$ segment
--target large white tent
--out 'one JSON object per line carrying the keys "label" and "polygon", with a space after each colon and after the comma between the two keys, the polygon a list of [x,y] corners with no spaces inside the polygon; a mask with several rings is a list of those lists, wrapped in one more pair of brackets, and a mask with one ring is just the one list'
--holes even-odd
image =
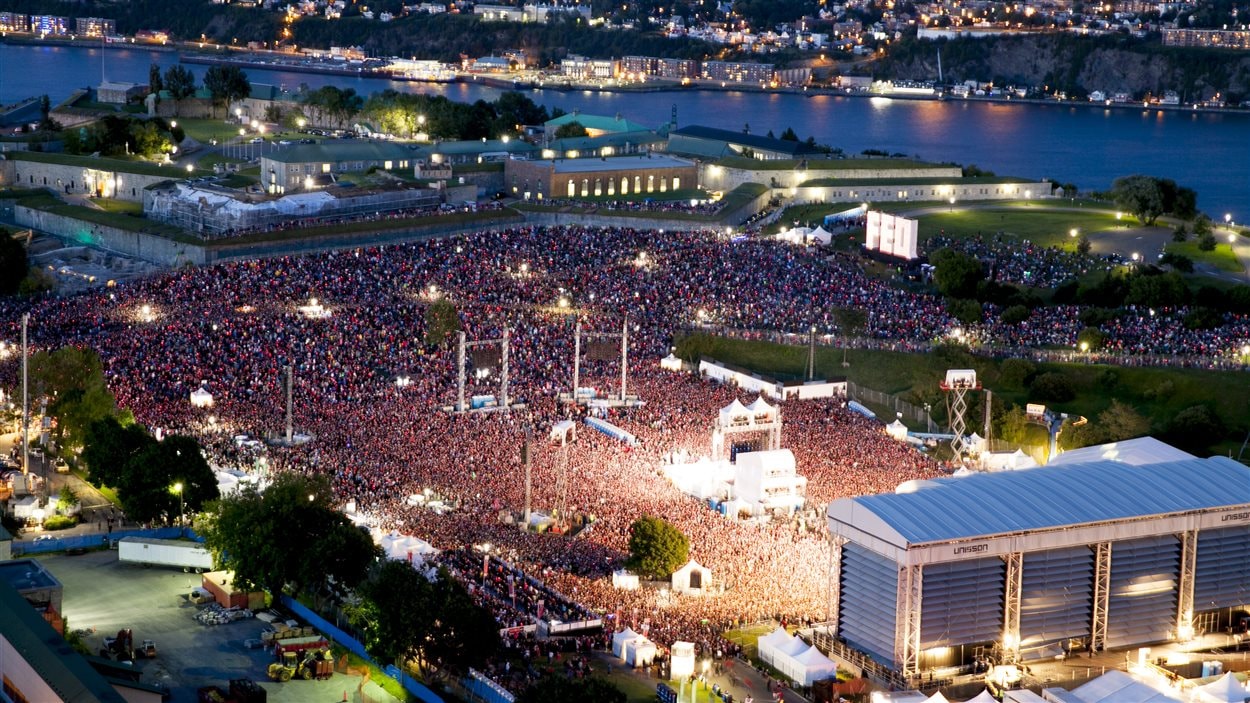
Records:
{"label": "large white tent", "polygon": [[837,664],[824,655],[813,645],[792,658],[796,666],[791,678],[805,686],[810,686],[815,681],[835,677],[837,673]]}
{"label": "large white tent", "polygon": [[704,593],[709,588],[712,576],[711,570],[692,559],[673,573],[670,580],[671,588],[674,592],[693,595],[698,595]]}
{"label": "large white tent", "polygon": [[[1149,685],[1136,680],[1128,674],[1117,670],[1112,670],[1069,692],[1059,689],[1055,692],[1061,700],[1079,703],[1118,703],[1129,701],[1136,703],[1181,703],[1178,699],[1170,696]],[[1050,693],[1052,689],[1047,689],[1042,693]]]}
{"label": "large white tent", "polygon": [[795,640],[785,629],[779,626],[769,634],[757,637],[757,654],[761,661],[772,666],[775,660],[775,655],[779,648]]}
{"label": "large white tent", "polygon": [[612,636],[612,644],[611,646],[613,655],[625,662],[625,651],[627,643],[631,642],[641,636],[641,635],[627,626],[624,630],[616,633]]}
{"label": "large white tent", "polygon": [[981,693],[964,703],[999,703],[987,690],[983,690]]}
{"label": "large white tent", "polygon": [[1250,691],[1247,687],[1250,682],[1242,683],[1233,673],[1229,672],[1214,681],[1197,688],[1193,700],[1197,703],[1242,703],[1250,698]]}
{"label": "large white tent", "polygon": [[648,666],[654,661],[657,651],[656,645],[644,636],[639,636],[625,643],[623,660],[630,666],[637,668]]}

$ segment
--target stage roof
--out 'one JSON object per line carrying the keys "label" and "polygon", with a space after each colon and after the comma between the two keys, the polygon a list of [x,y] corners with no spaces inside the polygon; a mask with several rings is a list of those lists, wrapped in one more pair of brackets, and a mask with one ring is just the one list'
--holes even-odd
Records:
{"label": "stage roof", "polygon": [[897,545],[936,542],[1250,504],[1250,468],[1223,456],[1143,465],[1133,465],[1107,461],[992,473],[974,473],[961,478],[934,481],[914,492],[872,495],[835,500],[826,511],[830,520],[851,525]]}

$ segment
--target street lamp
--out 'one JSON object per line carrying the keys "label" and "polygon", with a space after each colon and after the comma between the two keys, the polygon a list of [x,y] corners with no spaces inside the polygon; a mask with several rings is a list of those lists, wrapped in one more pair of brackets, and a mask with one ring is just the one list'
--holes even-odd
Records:
{"label": "street lamp", "polygon": [[176,482],[172,487],[172,491],[179,496],[180,509],[179,516],[179,524],[182,525],[185,519],[184,512],[185,506],[183,492],[183,482]]}
{"label": "street lamp", "polygon": [[1072,238],[1076,238],[1078,235],[1079,231],[1077,228],[1073,228],[1069,230],[1069,236]]}

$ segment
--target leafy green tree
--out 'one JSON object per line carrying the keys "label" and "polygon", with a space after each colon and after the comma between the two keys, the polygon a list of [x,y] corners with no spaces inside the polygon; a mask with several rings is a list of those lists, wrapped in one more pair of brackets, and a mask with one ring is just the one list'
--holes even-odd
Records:
{"label": "leafy green tree", "polygon": [[236,573],[236,581],[245,586],[260,586],[276,596],[290,584],[292,594],[308,589],[323,593],[331,582],[342,588],[353,588],[364,579],[378,552],[368,534],[352,525],[343,514],[335,509],[329,481],[325,476],[307,477],[292,473],[282,473],[262,492],[250,485],[240,492],[211,503],[197,521],[196,526],[218,563]]}
{"label": "leafy green tree", "polygon": [[[184,509],[186,514],[196,514],[208,501],[218,499],[217,478],[204,459],[197,441],[190,437],[171,435],[158,442],[153,440],[131,457],[124,467],[117,489],[122,506],[129,517],[139,522],[162,521],[169,525]],[[181,494],[175,491],[175,486],[181,484]]]}
{"label": "leafy green tree", "polygon": [[63,485],[58,495],[57,505],[57,509],[62,512],[70,509],[75,505],[79,503],[79,499],[73,490],[69,485]]}
{"label": "leafy green tree", "polygon": [[597,677],[574,680],[564,676],[552,674],[543,677],[532,684],[517,697],[517,703],[582,703],[593,700],[597,703],[626,703],[628,699],[625,693],[610,681]]}
{"label": "leafy green tree", "polygon": [[1027,320],[1030,316],[1030,312],[1028,308],[1022,305],[1015,305],[1004,309],[1000,317],[1005,324],[1018,324]]}
{"label": "leafy green tree", "polygon": [[498,117],[497,133],[506,133],[519,131],[519,127],[523,127],[527,125],[541,125],[550,119],[546,108],[535,103],[528,95],[515,91],[506,91],[495,102],[495,107]]}
{"label": "leafy green tree", "polygon": [[28,262],[26,249],[22,242],[15,238],[6,230],[0,228],[0,295],[10,295],[17,292],[22,282],[26,278],[28,271]]}
{"label": "leafy green tree", "polygon": [[1177,413],[1167,424],[1163,434],[1165,440],[1183,449],[1193,452],[1204,452],[1209,450],[1210,445],[1223,437],[1228,429],[1221,418],[1206,405],[1195,405],[1184,409]]}
{"label": "leafy green tree", "polygon": [[1030,394],[1031,398],[1041,401],[1068,402],[1074,399],[1076,394],[1071,380],[1060,372],[1045,372],[1037,376],[1030,385]]}
{"label": "leafy green tree", "polygon": [[687,561],[689,552],[689,542],[687,537],[674,526],[658,517],[650,516],[639,517],[631,526],[630,530],[628,566],[638,572],[650,578],[659,579],[667,578]]}
{"label": "leafy green tree", "polygon": [[116,410],[115,399],[105,384],[100,359],[94,351],[85,348],[65,347],[52,352],[43,351],[32,354],[30,362],[30,375],[37,394],[49,398],[48,413],[59,420],[52,434],[64,446],[74,448],[80,447],[88,427],[97,420],[114,414]]}
{"label": "leafy green tree", "polygon": [[973,299],[947,299],[947,311],[954,317],[964,324],[970,325],[978,323],[982,320],[983,310],[982,304]]}
{"label": "leafy green tree", "polygon": [[149,94],[153,94],[158,95],[164,88],[164,84],[159,64],[151,63],[149,70]]}
{"label": "leafy green tree", "polygon": [[965,253],[950,249],[942,249],[930,255],[930,261],[935,267],[933,277],[934,282],[941,294],[949,298],[971,298],[975,296],[978,284],[984,277],[983,269],[980,261]]}
{"label": "leafy green tree", "polygon": [[51,103],[47,94],[41,96],[40,101],[40,118],[37,129],[40,131],[60,131],[61,125],[51,118]]}
{"label": "leafy green tree", "polygon": [[215,65],[209,67],[205,73],[203,84],[210,94],[212,102],[215,108],[246,98],[250,95],[251,87],[245,72],[236,66]]}
{"label": "leafy green tree", "polygon": [[134,146],[133,153],[148,158],[156,157],[170,152],[173,146],[168,133],[163,131],[153,121],[138,121],[133,124],[130,130]]}
{"label": "leafy green tree", "polygon": [[554,137],[558,139],[580,137],[584,137],[588,136],[588,131],[580,122],[572,121],[559,126],[554,133]]}
{"label": "leafy green tree", "polygon": [[1027,359],[1007,358],[999,365],[1000,381],[1009,387],[1023,389],[1028,380],[1036,371],[1036,365]]}
{"label": "leafy green tree", "polygon": [[849,340],[860,335],[867,327],[867,316],[863,309],[849,307],[839,307],[834,310],[834,318],[843,339],[843,359],[842,363],[844,367],[849,366],[847,354]]}
{"label": "leafy green tree", "polygon": [[1078,332],[1077,341],[1078,348],[1084,351],[1096,351],[1102,348],[1105,341],[1105,335],[1097,326],[1088,326]]}
{"label": "leafy green tree", "polygon": [[1139,413],[1132,407],[1113,398],[1109,407],[1099,414],[1097,425],[1099,443],[1114,442],[1144,436],[1150,433],[1151,427],[1150,420]]}
{"label": "leafy green tree", "polygon": [[780,140],[796,142],[800,141],[799,137],[791,127],[787,127],[782,133],[779,138]]}
{"label": "leafy green tree", "polygon": [[427,607],[421,607],[430,600],[433,589],[432,584],[404,560],[382,560],[373,565],[366,580],[355,589],[355,597],[345,607],[352,622],[364,633],[365,645],[369,652],[382,661],[396,663],[403,659],[417,656],[432,626],[433,612]]}
{"label": "leafy green tree", "polygon": [[1209,232],[1199,235],[1198,242],[1198,246],[1199,250],[1208,252],[1215,250],[1217,243],[1213,234]]}
{"label": "leafy green tree", "polygon": [[196,80],[194,74],[180,63],[167,69],[164,75],[163,83],[164,87],[169,93],[174,102],[174,114],[177,115],[180,101],[194,95],[196,88]]}
{"label": "leafy green tree", "polygon": [[1170,266],[1177,271],[1188,273],[1194,272],[1194,262],[1189,257],[1171,252],[1166,252],[1159,260],[1160,265]]}
{"label": "leafy green tree", "polygon": [[122,423],[117,417],[108,416],[97,420],[90,425],[84,437],[84,444],[81,457],[87,469],[89,482],[96,487],[119,487],[123,480],[123,470],[133,458],[155,441],[147,432],[137,425]]}
{"label": "leafy green tree", "polygon": [[442,345],[448,337],[458,332],[461,328],[458,312],[453,303],[446,298],[439,298],[429,305],[426,310],[425,317],[426,326],[425,341],[426,345],[433,347]]}
{"label": "leafy green tree", "polygon": [[1092,248],[1092,244],[1087,233],[1082,232],[1079,236],[1076,247],[1079,254],[1085,255],[1089,254]]}
{"label": "leafy green tree", "polygon": [[1157,179],[1142,175],[1133,175],[1115,179],[1110,193],[1116,204],[1131,213],[1141,222],[1146,225],[1151,225],[1165,212],[1163,191]]}
{"label": "leafy green tree", "polygon": [[998,435],[1007,442],[1018,444],[1024,443],[1027,438],[1029,423],[1025,411],[1019,406],[1014,404],[998,418]]}
{"label": "leafy green tree", "polygon": [[1172,241],[1179,243],[1187,241],[1188,237],[1188,231],[1184,223],[1178,223],[1173,231],[1172,237]]}
{"label": "leafy green tree", "polygon": [[466,674],[469,667],[480,668],[500,649],[498,624],[490,612],[476,604],[463,585],[444,570],[440,570],[439,578],[433,585],[431,596],[426,606],[434,615],[432,626],[421,649],[422,660],[436,664],[441,670],[459,675]]}

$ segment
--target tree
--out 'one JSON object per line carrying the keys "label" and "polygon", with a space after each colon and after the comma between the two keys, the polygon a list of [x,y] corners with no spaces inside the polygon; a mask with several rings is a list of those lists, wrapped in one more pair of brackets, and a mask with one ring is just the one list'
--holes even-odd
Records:
{"label": "tree", "polygon": [[560,139],[566,138],[583,137],[588,136],[588,131],[580,122],[572,121],[559,126],[554,133],[555,138]]}
{"label": "tree", "polygon": [[1037,376],[1030,385],[1030,391],[1031,397],[1041,401],[1067,402],[1075,398],[1075,389],[1070,379],[1061,373],[1057,372],[1045,372]]}
{"label": "tree", "polygon": [[947,312],[962,323],[968,325],[979,323],[982,319],[983,313],[983,307],[978,301],[971,299],[958,299],[952,298],[947,300]]}
{"label": "tree", "polygon": [[1023,389],[1028,380],[1036,371],[1036,365],[1027,359],[1007,358],[1000,365],[1000,381],[1010,387]]}
{"label": "tree", "polygon": [[15,238],[6,230],[0,228],[0,295],[10,295],[17,292],[28,271],[28,262],[26,248],[19,240]]}
{"label": "tree", "polygon": [[1178,223],[1173,231],[1172,237],[1172,241],[1179,243],[1187,241],[1188,233],[1184,223]]}
{"label": "tree", "polygon": [[796,142],[800,141],[798,136],[791,127],[787,127],[782,133],[779,138],[780,140]]}
{"label": "tree", "polygon": [[631,525],[630,532],[628,565],[639,573],[653,579],[662,579],[667,578],[687,561],[689,550],[689,540],[676,527],[657,517],[644,516],[639,518]]}
{"label": "tree", "polygon": [[151,63],[149,70],[149,94],[157,95],[159,100],[159,94],[164,88],[160,66],[155,63]]}
{"label": "tree", "polygon": [[1006,441],[1017,444],[1023,444],[1027,437],[1029,422],[1023,409],[1019,406],[1013,404],[1007,411],[1000,416],[997,423],[999,436]]}
{"label": "tree", "polygon": [[46,94],[40,97],[40,120],[37,127],[39,131],[60,131],[61,125],[51,118],[51,105],[49,97]]}
{"label": "tree", "polygon": [[308,477],[291,473],[280,473],[263,493],[250,484],[241,492],[211,503],[196,522],[196,528],[219,564],[236,572],[236,582],[246,587],[259,586],[276,596],[289,584],[294,594],[310,588],[320,592],[332,582],[341,588],[353,588],[364,579],[378,552],[368,534],[352,525],[345,516],[333,507],[333,497],[328,479],[323,476]]}
{"label": "tree", "polygon": [[[185,436],[171,435],[160,441],[152,440],[130,458],[124,467],[117,489],[122,506],[130,518],[138,522],[161,521],[169,524],[182,514],[195,514],[209,501],[219,498],[216,477],[204,458],[197,440]],[[180,486],[180,492],[174,486]]]}
{"label": "tree", "polygon": [[1199,250],[1208,252],[1213,251],[1216,247],[1217,242],[1213,234],[1209,232],[1199,235],[1198,242],[1198,246]]}
{"label": "tree", "polygon": [[92,422],[85,435],[82,459],[87,469],[89,482],[96,487],[119,487],[122,481],[123,470],[133,457],[145,449],[154,439],[138,425],[123,423],[113,415]]}
{"label": "tree", "polygon": [[1194,272],[1194,262],[1189,257],[1171,252],[1165,252],[1159,260],[1160,265],[1170,266],[1177,271],[1188,273]]}
{"label": "tree", "polygon": [[500,648],[498,626],[491,613],[475,603],[461,584],[445,570],[440,570],[433,581],[428,580],[404,560],[385,560],[372,566],[368,578],[355,589],[355,596],[346,606],[351,621],[364,632],[367,650],[384,661],[398,663],[408,657],[435,664],[449,673],[462,674],[470,667],[480,667]]}
{"label": "tree", "polygon": [[594,677],[574,680],[560,675],[550,674],[533,683],[516,698],[517,703],[582,703],[586,701],[594,701],[598,703],[626,703],[628,699],[625,693],[614,684],[602,678]]}
{"label": "tree", "polygon": [[1087,326],[1078,332],[1077,339],[1078,348],[1084,351],[1095,351],[1101,348],[1105,342],[1105,335],[1097,326]]}
{"label": "tree", "polygon": [[32,381],[38,393],[50,399],[47,409],[49,414],[59,419],[53,434],[66,447],[80,447],[88,427],[95,421],[114,414],[116,410],[115,400],[105,383],[100,359],[94,351],[75,347],[64,347],[53,352],[40,351],[32,355],[30,365]]}
{"label": "tree", "polygon": [[436,300],[427,307],[425,315],[426,328],[425,339],[426,346],[434,347],[443,344],[447,338],[461,329],[458,312],[453,303],[445,297]]}
{"label": "tree", "polygon": [[174,114],[178,115],[178,106],[180,101],[191,96],[195,93],[195,78],[193,73],[188,69],[180,64],[169,67],[165,72],[163,81],[164,87],[169,93],[174,102]]}
{"label": "tree", "polygon": [[1098,434],[1100,443],[1113,442],[1144,436],[1150,433],[1150,420],[1139,413],[1132,407],[1113,398],[1109,407],[1098,415]]}
{"label": "tree", "polygon": [[64,485],[61,489],[58,495],[57,506],[57,510],[63,513],[79,503],[79,499],[73,490],[69,485]]}
{"label": "tree", "polygon": [[1001,317],[1002,322],[1006,324],[1018,324],[1027,320],[1030,316],[1030,311],[1025,305],[1014,305],[1003,310]]}
{"label": "tree", "polygon": [[1168,423],[1163,434],[1166,441],[1188,451],[1195,452],[1206,452],[1210,445],[1224,436],[1227,429],[1220,417],[1208,407],[1204,405],[1195,405],[1181,410]]}
{"label": "tree", "polygon": [[1141,222],[1146,225],[1152,225],[1164,211],[1163,191],[1157,179],[1142,175],[1132,175],[1114,180],[1110,195],[1117,205],[1130,212]]}
{"label": "tree", "polygon": [[981,262],[969,255],[952,249],[941,249],[931,255],[930,260],[934,267],[933,280],[941,294],[950,298],[971,298],[975,296],[978,284],[984,277]]}
{"label": "tree", "polygon": [[1079,254],[1085,255],[1089,254],[1092,248],[1092,244],[1087,233],[1082,232],[1079,236],[1076,247]]}
{"label": "tree", "polygon": [[244,99],[250,95],[251,87],[246,75],[238,66],[213,65],[205,73],[203,83],[205,88],[209,91],[214,107],[225,105]]}

